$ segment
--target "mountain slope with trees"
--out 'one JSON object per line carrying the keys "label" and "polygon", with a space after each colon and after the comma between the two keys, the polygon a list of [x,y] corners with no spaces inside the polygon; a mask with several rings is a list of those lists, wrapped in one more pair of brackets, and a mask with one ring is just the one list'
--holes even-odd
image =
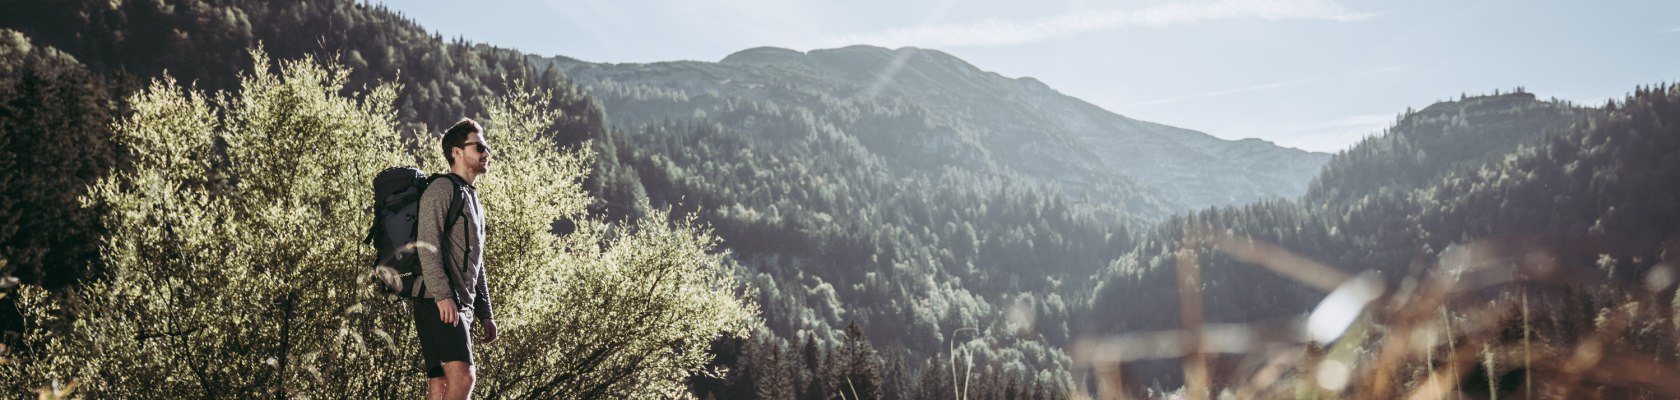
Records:
{"label": "mountain slope with trees", "polygon": [[[1205,323],[1250,323],[1301,316],[1325,297],[1311,285],[1273,272],[1240,255],[1247,241],[1270,244],[1352,275],[1377,271],[1387,284],[1401,286],[1429,270],[1457,267],[1468,251],[1515,252],[1528,255],[1493,261],[1532,271],[1527,279],[1547,279],[1579,286],[1582,293],[1622,293],[1654,267],[1672,260],[1680,234],[1672,222],[1680,216],[1680,194],[1671,183],[1680,178],[1680,130],[1671,122],[1680,117],[1680,85],[1641,86],[1625,99],[1592,109],[1558,101],[1538,101],[1523,91],[1443,102],[1401,116],[1384,135],[1371,138],[1332,159],[1310,193],[1301,199],[1206,210],[1169,221],[1139,235],[1136,247],[1113,264],[1084,311],[1085,332],[1141,332],[1174,329],[1181,325],[1177,280],[1180,259],[1197,261]],[[1546,292],[1545,311],[1595,306],[1581,296]],[[1143,370],[1164,382],[1178,382],[1176,366]],[[1563,312],[1551,315],[1556,327],[1584,323]],[[1238,238],[1237,242],[1206,241],[1208,233]]]}
{"label": "mountain slope with trees", "polygon": [[1032,78],[1008,79],[940,51],[914,48],[891,50],[870,45],[801,52],[775,48],[753,48],[733,54],[716,63],[686,61],[645,64],[595,64],[562,57],[548,58],[598,95],[616,124],[627,128],[667,120],[687,120],[728,107],[730,102],[763,102],[814,110],[903,173],[949,167],[986,173],[1009,173],[1050,184],[1073,196],[1118,205],[1133,215],[1154,219],[1173,212],[1299,195],[1330,155],[1283,148],[1259,140],[1225,141],[1203,133],[1131,119],[1062,94]]}
{"label": "mountain slope with trees", "polygon": [[[959,328],[978,328],[982,334],[963,341],[981,349],[982,366],[1009,364],[1023,386],[1035,370],[1059,370],[1067,362],[1059,352],[1033,348],[1067,343],[1067,303],[1083,301],[1084,293],[1071,289],[1130,245],[1127,227],[1201,204],[1233,204],[1265,197],[1298,195],[1327,157],[1254,141],[1223,141],[1204,134],[1125,118],[1059,93],[1030,78],[1007,79],[935,50],[852,47],[803,53],[773,48],[748,49],[716,63],[593,64],[563,57],[531,59],[562,68],[601,101],[610,121],[622,131],[621,159],[637,173],[653,206],[673,205],[699,211],[756,274],[769,327],[791,347],[805,334],[836,344],[844,335],[838,328],[854,322],[876,344],[896,343],[912,361],[943,353]],[[1008,311],[1018,307],[1040,322],[1023,354],[1012,356]]]}
{"label": "mountain slope with trees", "polygon": [[101,233],[98,222],[99,209],[80,207],[78,198],[86,193],[84,188],[107,173],[118,161],[119,154],[109,141],[111,116],[122,114],[121,92],[67,54],[52,47],[33,45],[29,38],[15,31],[0,28],[0,116],[0,170],[8,171],[0,176],[0,256],[5,258],[1,275],[56,288],[93,276],[102,269],[97,264],[97,239]]}
{"label": "mountain slope with trees", "polygon": [[[742,75],[732,64],[679,63],[674,72],[645,75],[659,83],[617,83],[583,78],[617,127],[639,126],[622,131],[620,158],[638,174],[654,208],[670,205],[699,212],[744,262],[759,288],[769,329],[789,347],[808,337],[830,345],[844,342],[843,326],[852,325],[877,344],[901,349],[907,360],[924,360],[947,351],[952,341],[974,347],[982,365],[1009,365],[1018,382],[1033,382],[1036,371],[1062,371],[1067,359],[1053,348],[1066,340],[1067,289],[1117,255],[1128,244],[1127,224],[1149,215],[1167,211],[1144,187],[1120,176],[1088,189],[1112,191],[1112,196],[1072,193],[1059,182],[1045,182],[991,158],[971,129],[991,122],[930,111],[922,100],[898,95],[873,97],[833,96],[808,82],[837,85],[852,78],[815,73],[785,82]],[[1037,331],[1017,339],[1008,316],[1016,307],[1044,322]],[[733,79],[744,82],[738,94],[710,94],[710,84]],[[802,74],[801,69],[752,66],[768,74]],[[583,76],[595,73],[568,69],[568,76]],[[953,333],[965,328],[978,329],[979,335]],[[1065,386],[1047,379],[1041,385]]]}

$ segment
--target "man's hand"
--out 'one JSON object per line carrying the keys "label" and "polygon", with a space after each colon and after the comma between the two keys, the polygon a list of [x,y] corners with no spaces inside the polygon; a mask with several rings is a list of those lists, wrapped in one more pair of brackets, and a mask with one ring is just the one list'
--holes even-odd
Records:
{"label": "man's hand", "polygon": [[490,343],[495,341],[498,336],[497,326],[494,320],[490,319],[485,319],[480,321],[484,329],[483,338],[483,343]]}
{"label": "man's hand", "polygon": [[437,304],[442,322],[451,326],[458,326],[459,321],[458,311],[453,299],[438,299]]}

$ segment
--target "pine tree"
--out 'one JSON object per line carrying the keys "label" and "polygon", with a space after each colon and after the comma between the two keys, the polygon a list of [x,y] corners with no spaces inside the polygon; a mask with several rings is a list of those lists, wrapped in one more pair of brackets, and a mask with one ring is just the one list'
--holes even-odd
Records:
{"label": "pine tree", "polygon": [[793,358],[788,356],[792,353],[785,350],[779,339],[768,338],[761,352],[765,357],[762,362],[757,386],[753,388],[758,399],[793,399],[796,395],[796,389],[794,376],[797,372],[797,364]]}
{"label": "pine tree", "polygon": [[16,30],[0,29],[0,249],[8,260],[6,267],[0,269],[0,277],[15,276],[24,282],[57,288],[94,276],[98,269],[97,238],[101,231],[98,208],[83,207],[78,198],[85,194],[89,185],[106,174],[116,161],[108,127],[114,106],[105,83],[72,58],[55,48],[37,45]]}
{"label": "pine tree", "polygon": [[926,361],[922,367],[917,379],[915,399],[920,400],[938,400],[955,398],[956,393],[951,386],[952,382],[948,364],[940,357],[933,357]]}
{"label": "pine tree", "polygon": [[837,359],[833,368],[835,375],[834,381],[835,389],[843,399],[858,399],[873,400],[882,398],[879,359],[876,352],[863,333],[861,328],[854,322],[850,322],[844,330],[845,336],[841,347],[837,352]]}
{"label": "pine tree", "polygon": [[907,400],[913,398],[916,391],[911,378],[910,371],[905,359],[906,350],[902,346],[894,344],[882,354],[883,362],[881,391],[883,400]]}
{"label": "pine tree", "polygon": [[825,352],[818,346],[816,337],[809,333],[801,334],[802,349],[801,354],[801,378],[802,382],[800,398],[804,400],[822,400],[827,399],[829,394],[826,383],[825,365],[821,361],[825,356]]}

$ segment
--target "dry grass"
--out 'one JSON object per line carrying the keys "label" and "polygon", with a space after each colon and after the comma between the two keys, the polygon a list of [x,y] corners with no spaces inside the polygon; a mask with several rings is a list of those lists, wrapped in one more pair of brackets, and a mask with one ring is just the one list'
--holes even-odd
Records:
{"label": "dry grass", "polygon": [[[1675,269],[1670,264],[1634,260],[1633,264],[1652,264],[1639,284],[1616,283],[1613,261],[1596,266],[1562,265],[1567,258],[1538,241],[1517,237],[1484,240],[1446,250],[1432,266],[1392,282],[1370,274],[1352,276],[1274,245],[1208,228],[1186,234],[1177,253],[1180,329],[1075,341],[1070,349],[1077,375],[1095,375],[1095,383],[1076,385],[1072,399],[1115,399],[1135,397],[1228,398],[1473,399],[1680,398],[1680,345],[1680,319],[1675,319]],[[1210,249],[1326,292],[1328,296],[1305,318],[1257,324],[1209,324],[1202,317],[1200,266],[1196,249]],[[1170,393],[1150,392],[1122,378],[1129,363],[1176,358],[1183,366],[1184,387]]]}

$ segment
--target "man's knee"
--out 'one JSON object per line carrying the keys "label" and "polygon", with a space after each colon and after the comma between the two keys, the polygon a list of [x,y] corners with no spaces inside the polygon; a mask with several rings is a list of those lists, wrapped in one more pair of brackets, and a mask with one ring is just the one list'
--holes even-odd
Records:
{"label": "man's knee", "polygon": [[470,385],[476,380],[476,369],[472,364],[462,361],[451,361],[443,364],[446,377],[451,385],[460,383]]}
{"label": "man's knee", "polygon": [[428,387],[427,400],[441,400],[446,398],[447,388],[447,378],[445,377],[428,378]]}

